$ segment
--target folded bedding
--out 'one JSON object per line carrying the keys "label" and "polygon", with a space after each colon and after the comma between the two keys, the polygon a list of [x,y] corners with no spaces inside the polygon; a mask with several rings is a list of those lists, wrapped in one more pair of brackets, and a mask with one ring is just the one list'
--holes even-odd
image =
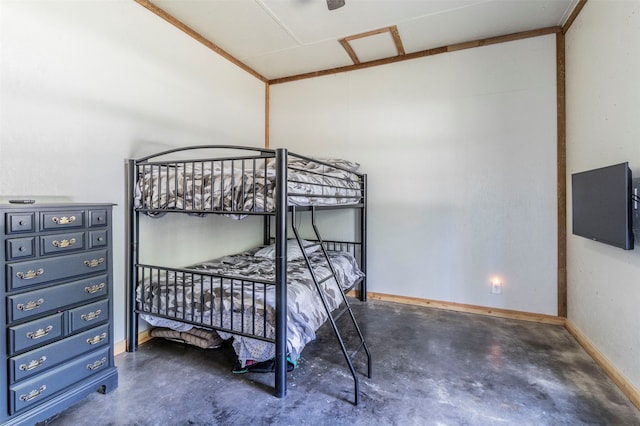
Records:
{"label": "folded bedding", "polygon": [[191,327],[186,331],[178,331],[170,328],[156,327],[151,330],[151,336],[163,338],[196,346],[205,349],[214,349],[220,347],[224,342],[224,341],[215,330],[209,330],[195,327]]}
{"label": "folded bedding", "polygon": [[[265,361],[275,357],[275,345],[262,339],[275,339],[275,286],[267,283],[275,281],[275,266],[272,246],[252,250],[199,263],[180,270],[142,270],[140,274],[142,281],[137,288],[137,303],[142,318],[153,325],[186,332],[195,324],[218,329],[218,334],[225,339],[233,337],[233,347],[241,364]],[[307,343],[315,339],[315,331],[327,320],[327,314],[301,251],[289,257],[287,264],[287,351],[291,359],[297,359]],[[329,257],[336,273],[337,280],[332,278],[321,284],[330,310],[336,309],[342,301],[340,292],[351,287],[363,276],[352,254],[340,251],[328,251]],[[312,252],[308,250],[307,254],[317,277],[321,279],[332,273],[321,251]]]}

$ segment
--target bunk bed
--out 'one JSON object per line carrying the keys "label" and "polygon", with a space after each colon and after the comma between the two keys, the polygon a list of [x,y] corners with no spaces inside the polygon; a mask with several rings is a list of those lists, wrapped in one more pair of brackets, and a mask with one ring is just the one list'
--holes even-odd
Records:
{"label": "bunk bed", "polygon": [[[355,290],[362,301],[366,301],[366,175],[357,172],[358,164],[338,159],[317,159],[288,152],[285,148],[273,150],[238,146],[208,145],[174,149],[128,161],[129,205],[129,266],[128,351],[136,351],[139,317],[151,324],[177,330],[193,328],[215,330],[224,338],[233,337],[233,346],[240,362],[272,360],[274,367],[274,392],[277,397],[286,396],[286,375],[288,363],[295,362],[306,343],[314,339],[316,330],[326,321],[330,323],[353,378],[355,405],[359,399],[359,383],[353,360],[363,348],[367,359],[367,376],[371,378],[371,356],[346,296],[347,292]],[[202,261],[180,268],[140,263],[140,214],[158,218],[174,213],[198,216],[221,215],[236,219],[257,215],[263,217],[262,237],[263,245],[232,255]],[[320,210],[355,209],[355,237],[342,241],[323,241],[316,222],[316,215]],[[358,340],[356,349],[348,349],[336,321],[345,314],[355,328]],[[302,211],[309,211],[314,237],[303,238],[298,228]]]}

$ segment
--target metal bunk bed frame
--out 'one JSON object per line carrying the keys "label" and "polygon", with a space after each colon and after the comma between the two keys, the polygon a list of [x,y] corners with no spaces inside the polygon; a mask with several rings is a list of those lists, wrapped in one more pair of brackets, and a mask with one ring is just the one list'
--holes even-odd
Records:
{"label": "metal bunk bed frame", "polygon": [[[325,244],[343,244],[343,242],[322,242],[315,222],[316,210],[349,208],[358,210],[360,242],[344,242],[353,245],[355,254],[355,246],[360,244],[359,259],[360,268],[365,274],[360,283],[359,299],[366,302],[367,292],[366,283],[366,248],[367,206],[366,201],[367,191],[366,174],[358,174],[362,180],[360,203],[328,206],[288,206],[288,196],[305,195],[287,192],[288,153],[286,149],[267,149],[227,145],[204,145],[178,148],[128,161],[128,198],[129,208],[128,229],[129,235],[128,256],[129,286],[127,318],[127,351],[136,352],[138,345],[138,310],[136,299],[136,288],[139,278],[139,213],[170,212],[208,214],[250,214],[264,216],[264,244],[269,244],[270,240],[275,239],[275,296],[276,300],[275,333],[275,363],[274,396],[284,398],[287,390],[287,245],[289,212],[295,218],[296,211],[311,211],[314,231],[334,277],[335,273],[328,258]],[[153,159],[175,153],[197,149],[218,149],[252,151],[258,153],[260,159],[275,158],[276,179],[274,197],[276,210],[271,212],[266,211],[266,200],[264,211],[233,211],[223,210],[221,201],[221,210],[200,210],[136,208],[132,202],[137,182],[139,166],[150,163]],[[359,400],[359,390],[358,379],[352,360],[361,349],[365,348],[367,359],[368,377],[371,377],[371,356],[344,293],[342,297],[346,306],[334,317],[327,307],[323,294],[305,251],[295,225],[293,231],[302,251],[324,305],[330,322],[336,335],[354,380],[355,405]],[[357,349],[349,355],[335,322],[345,311],[349,313],[361,341]],[[215,161],[230,161],[256,158],[255,156],[215,158]],[[296,157],[322,164],[324,162],[293,153]],[[272,237],[272,218],[275,223],[275,233]],[[199,161],[203,160],[181,160],[180,162]],[[334,165],[325,165],[336,168]]]}

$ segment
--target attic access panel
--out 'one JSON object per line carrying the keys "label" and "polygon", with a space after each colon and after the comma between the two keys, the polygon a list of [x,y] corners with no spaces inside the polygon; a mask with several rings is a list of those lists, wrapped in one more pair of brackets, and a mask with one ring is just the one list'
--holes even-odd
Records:
{"label": "attic access panel", "polygon": [[404,55],[405,53],[404,48],[398,30],[396,26],[391,26],[368,32],[354,35],[339,40],[355,64],[386,58]]}

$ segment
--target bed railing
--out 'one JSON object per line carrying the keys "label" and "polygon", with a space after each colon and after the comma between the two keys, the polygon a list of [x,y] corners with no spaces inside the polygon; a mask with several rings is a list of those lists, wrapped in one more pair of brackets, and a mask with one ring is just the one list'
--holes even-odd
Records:
{"label": "bed railing", "polygon": [[275,343],[275,333],[273,329],[269,329],[268,324],[274,324],[274,308],[267,305],[268,293],[272,298],[275,281],[252,279],[183,268],[171,268],[140,264],[138,268],[139,284],[136,291],[137,307],[136,312],[203,327],[207,327],[222,331]]}

